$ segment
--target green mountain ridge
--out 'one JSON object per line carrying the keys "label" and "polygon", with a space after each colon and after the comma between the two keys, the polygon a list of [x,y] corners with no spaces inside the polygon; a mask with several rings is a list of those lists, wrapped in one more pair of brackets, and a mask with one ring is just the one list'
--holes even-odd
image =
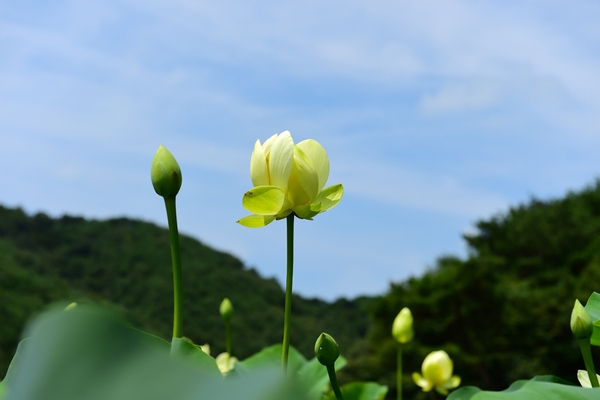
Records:
{"label": "green mountain ridge", "polygon": [[[22,210],[0,207],[0,314],[3,324],[0,334],[0,375],[6,370],[21,330],[28,317],[48,304],[58,300],[100,303],[121,312],[134,326],[167,339],[171,338],[172,320],[172,275],[168,231],[151,223],[122,218],[101,221],[69,216],[53,219],[42,213],[27,215]],[[184,287],[184,334],[198,344],[209,343],[214,355],[224,351],[224,326],[219,314],[219,304],[225,296],[232,301],[235,312],[232,323],[234,355],[243,359],[266,346],[281,342],[284,299],[284,292],[275,279],[264,279],[255,270],[246,268],[240,260],[226,253],[214,250],[195,239],[182,234],[181,241]],[[314,342],[323,329],[334,335],[341,345],[349,349],[358,338],[366,336],[368,317],[364,307],[369,298],[353,300],[340,299],[332,303],[295,296],[293,306],[292,344],[306,356],[312,357]]]}

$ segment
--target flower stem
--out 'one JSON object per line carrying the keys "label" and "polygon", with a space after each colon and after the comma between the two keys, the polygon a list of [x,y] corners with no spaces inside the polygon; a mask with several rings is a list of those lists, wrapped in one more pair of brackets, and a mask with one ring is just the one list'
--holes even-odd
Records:
{"label": "flower stem", "polygon": [[593,388],[600,387],[596,373],[592,357],[590,339],[580,339],[579,342],[580,347],[584,361],[585,366],[588,373],[590,382]]}
{"label": "flower stem", "polygon": [[398,344],[397,357],[397,400],[402,400],[402,344]]}
{"label": "flower stem", "polygon": [[294,214],[292,213],[287,218],[287,266],[286,287],[285,300],[284,323],[284,328],[282,352],[282,370],[287,371],[288,358],[289,354],[290,338],[291,313],[292,299],[293,266],[293,239],[294,233],[293,229],[294,225]]}
{"label": "flower stem", "polygon": [[174,291],[174,310],[173,333],[173,338],[182,338],[183,316],[183,300],[182,281],[181,264],[178,229],[177,224],[175,197],[164,198],[167,213],[170,241],[172,262]]}
{"label": "flower stem", "polygon": [[226,352],[227,352],[230,357],[232,353],[232,345],[231,332],[230,321],[226,321],[225,323],[226,337]]}
{"label": "flower stem", "polygon": [[326,366],[330,381],[333,390],[337,400],[344,400],[344,399],[338,384],[335,370],[334,363],[331,363]]}

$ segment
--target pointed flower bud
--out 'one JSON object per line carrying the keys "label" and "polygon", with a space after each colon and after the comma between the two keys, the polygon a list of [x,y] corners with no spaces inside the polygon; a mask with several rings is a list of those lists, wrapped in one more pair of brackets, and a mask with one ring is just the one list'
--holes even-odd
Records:
{"label": "pointed flower bud", "polygon": [[399,313],[396,317],[393,323],[392,330],[392,335],[398,342],[402,344],[407,343],[412,340],[414,336],[413,325],[413,317],[411,312],[409,308],[404,307]]}
{"label": "pointed flower bud", "polygon": [[593,332],[593,323],[590,315],[578,300],[576,299],[572,312],[570,322],[571,329],[576,339],[581,340],[587,339],[588,341],[591,337]]}
{"label": "pointed flower bud", "polygon": [[174,198],[179,191],[182,183],[182,176],[180,168],[174,156],[162,145],[160,145],[152,161],[151,174],[152,183],[157,194],[166,198]]}
{"label": "pointed flower bud", "polygon": [[223,376],[227,376],[230,371],[234,369],[235,363],[239,360],[235,357],[231,357],[227,351],[218,355],[215,359],[216,364]]}
{"label": "pointed flower bud", "polygon": [[334,338],[328,334],[323,332],[318,338],[315,344],[315,355],[320,363],[325,366],[333,365],[339,356],[340,354],[338,345]]}
{"label": "pointed flower bud", "polygon": [[413,379],[416,384],[421,387],[423,391],[428,392],[435,388],[437,392],[443,395],[448,395],[448,391],[455,388],[459,385],[461,380],[459,376],[452,375],[453,369],[453,362],[445,351],[440,350],[432,352],[426,357],[422,365],[422,375],[416,372],[412,374]]}
{"label": "pointed flower bud", "polygon": [[222,318],[225,322],[229,322],[231,319],[233,315],[233,308],[232,304],[228,298],[224,298],[220,305],[220,313]]}

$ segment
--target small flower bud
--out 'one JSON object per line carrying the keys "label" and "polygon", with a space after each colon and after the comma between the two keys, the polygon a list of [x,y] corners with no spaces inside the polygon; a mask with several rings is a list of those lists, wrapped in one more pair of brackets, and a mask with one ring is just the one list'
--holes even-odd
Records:
{"label": "small flower bud", "polygon": [[180,189],[182,182],[182,176],[180,168],[176,160],[170,152],[162,145],[160,145],[152,161],[151,174],[152,183],[157,194],[166,198],[172,198],[176,196]]}
{"label": "small flower bud", "polygon": [[339,356],[339,347],[336,341],[328,334],[323,332],[319,337],[316,342],[315,347],[315,354],[318,360],[321,364],[326,366],[333,365]]}
{"label": "small flower bud", "polygon": [[580,300],[576,300],[572,312],[570,322],[571,329],[576,339],[581,340],[587,339],[588,341],[591,337],[593,332],[593,323],[591,317],[579,301]]}
{"label": "small flower bud", "polygon": [[453,389],[459,386],[461,380],[459,376],[453,374],[453,362],[445,351],[441,350],[432,352],[426,357],[422,365],[422,375],[416,372],[412,374],[413,379],[416,384],[421,387],[423,391],[428,392],[435,388],[438,393],[447,396],[449,390]]}
{"label": "small flower bud", "polygon": [[403,344],[408,342],[412,340],[414,335],[413,326],[413,317],[411,311],[405,306],[399,313],[396,317],[393,323],[392,330],[392,335],[398,342]]}
{"label": "small flower bud", "polygon": [[221,304],[220,305],[220,313],[222,318],[225,322],[229,322],[231,319],[233,315],[233,308],[232,304],[228,298],[224,298]]}

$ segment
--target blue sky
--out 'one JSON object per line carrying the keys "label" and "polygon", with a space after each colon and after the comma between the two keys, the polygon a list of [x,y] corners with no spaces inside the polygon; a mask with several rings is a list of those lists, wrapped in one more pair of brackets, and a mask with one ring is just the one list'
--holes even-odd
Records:
{"label": "blue sky", "polygon": [[243,193],[250,188],[249,159],[255,141],[289,129],[295,140],[317,139],[328,152],[331,164],[329,184],[343,183],[346,196],[336,208],[310,221],[296,221],[295,292],[325,298],[383,293],[391,282],[420,274],[443,254],[467,255],[461,234],[473,231],[473,223],[536,197],[548,200],[593,183],[600,169],[600,24],[600,3],[593,1],[421,1],[345,1],[259,2],[228,0],[217,2],[177,0],[63,1],[0,2],[0,167],[4,172],[0,203],[57,216],[67,213],[93,218],[127,216],[166,225],[162,201],[153,191],[148,171],[157,146],[164,144],[181,163],[184,181],[177,203],[181,231],[223,251],[231,252],[263,274],[283,281],[285,273],[285,222],[278,222],[261,229],[246,229],[234,222],[248,213],[240,206]]}

